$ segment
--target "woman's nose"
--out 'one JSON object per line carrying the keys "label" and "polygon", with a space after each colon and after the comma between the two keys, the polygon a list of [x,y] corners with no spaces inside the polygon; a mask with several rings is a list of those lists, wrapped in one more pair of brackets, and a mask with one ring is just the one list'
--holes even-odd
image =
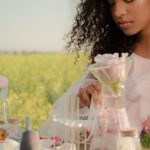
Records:
{"label": "woman's nose", "polygon": [[114,8],[114,16],[118,18],[119,18],[125,15],[127,12],[125,5],[121,3],[116,3],[115,7]]}

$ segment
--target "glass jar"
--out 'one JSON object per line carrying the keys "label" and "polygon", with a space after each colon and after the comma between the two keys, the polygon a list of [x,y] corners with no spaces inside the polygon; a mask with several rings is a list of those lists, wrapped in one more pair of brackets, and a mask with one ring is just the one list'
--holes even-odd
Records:
{"label": "glass jar", "polygon": [[119,136],[118,135],[117,146],[117,150],[143,150],[141,149],[140,138],[138,132],[134,129],[127,129],[125,130],[121,130]]}
{"label": "glass jar", "polygon": [[8,137],[14,139],[18,141],[21,139],[21,124],[18,118],[8,118],[7,125],[7,131]]}

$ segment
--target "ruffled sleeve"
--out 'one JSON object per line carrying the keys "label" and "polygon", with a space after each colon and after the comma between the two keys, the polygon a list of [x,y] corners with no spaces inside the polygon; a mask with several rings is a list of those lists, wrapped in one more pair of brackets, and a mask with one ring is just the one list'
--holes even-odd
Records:
{"label": "ruffled sleeve", "polygon": [[[70,138],[71,134],[70,128],[65,126],[65,125],[54,121],[54,118],[57,117],[65,115],[70,115],[70,112],[68,111],[73,111],[75,108],[77,94],[78,94],[80,87],[85,87],[92,83],[96,81],[97,80],[88,78],[88,75],[85,75],[85,77],[77,82],[73,85],[57,100],[56,101],[53,106],[53,113],[52,117],[51,117],[41,125],[40,131],[42,132],[44,127],[45,132],[46,130],[47,132],[47,134],[51,136],[51,137],[56,136],[63,138]],[[80,115],[88,115],[89,111],[89,108],[85,107],[84,107],[79,110]]]}

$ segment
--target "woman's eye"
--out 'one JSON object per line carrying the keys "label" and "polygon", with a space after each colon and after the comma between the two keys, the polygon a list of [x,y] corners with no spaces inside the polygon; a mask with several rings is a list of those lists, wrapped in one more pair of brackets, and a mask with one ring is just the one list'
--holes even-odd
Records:
{"label": "woman's eye", "polygon": [[108,0],[108,3],[111,8],[115,3],[115,1],[113,0]]}
{"label": "woman's eye", "polygon": [[[108,0],[109,7],[112,8],[117,2],[117,0],[116,1],[114,0]],[[121,0],[124,1],[126,3],[130,3],[134,1],[135,0]]]}
{"label": "woman's eye", "polygon": [[115,3],[109,3],[109,6],[112,7],[113,7]]}
{"label": "woman's eye", "polygon": [[123,0],[128,3],[135,1],[133,0]]}

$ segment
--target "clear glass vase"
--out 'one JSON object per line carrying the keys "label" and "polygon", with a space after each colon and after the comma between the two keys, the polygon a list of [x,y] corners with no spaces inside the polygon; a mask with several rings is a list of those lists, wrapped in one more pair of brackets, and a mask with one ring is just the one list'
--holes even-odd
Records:
{"label": "clear glass vase", "polygon": [[[126,62],[120,62],[112,65],[111,64],[103,66],[95,65],[91,65],[93,66],[89,67],[89,72],[92,73],[95,78],[99,81],[102,86],[102,95],[100,100],[101,102],[101,106],[99,112],[100,113],[94,113],[97,115],[96,119],[97,117],[98,126],[94,133],[92,142],[90,150],[120,150],[117,147],[118,136],[119,136],[121,131],[124,130],[129,130],[131,127],[128,118],[127,112],[125,106],[125,98],[124,100],[125,90],[124,85],[126,78]],[[98,112],[97,109],[96,112]]]}
{"label": "clear glass vase", "polygon": [[105,131],[110,130],[107,132],[117,132],[123,129],[130,128],[130,126],[127,113],[126,111],[124,97],[124,87],[122,84],[121,86],[117,88],[120,88],[120,92],[119,95],[115,95],[109,92],[109,93],[103,91],[102,100],[102,105],[100,113],[100,124],[103,124],[103,119],[106,120],[106,126],[105,124],[106,129],[104,129],[104,134],[105,132]]}
{"label": "clear glass vase", "polygon": [[[98,121],[98,127],[96,130],[94,135],[93,136],[93,140],[91,148],[91,150],[101,149],[100,150],[106,149],[107,150],[120,150],[118,149],[117,149],[117,145],[118,137],[121,131],[124,130],[128,130],[131,128],[130,125],[128,118],[128,117],[125,106],[123,93],[124,89],[124,87],[122,86],[120,87],[122,91],[118,96],[110,93],[109,94],[104,92],[103,91],[102,100],[102,104],[101,109],[99,115],[99,117],[97,117]],[[101,142],[98,142],[99,141]]]}
{"label": "clear glass vase", "polygon": [[0,91],[0,143],[1,143],[5,142],[7,134],[8,117],[10,116],[10,107],[7,95],[8,89],[8,87],[2,88],[1,86]]}

